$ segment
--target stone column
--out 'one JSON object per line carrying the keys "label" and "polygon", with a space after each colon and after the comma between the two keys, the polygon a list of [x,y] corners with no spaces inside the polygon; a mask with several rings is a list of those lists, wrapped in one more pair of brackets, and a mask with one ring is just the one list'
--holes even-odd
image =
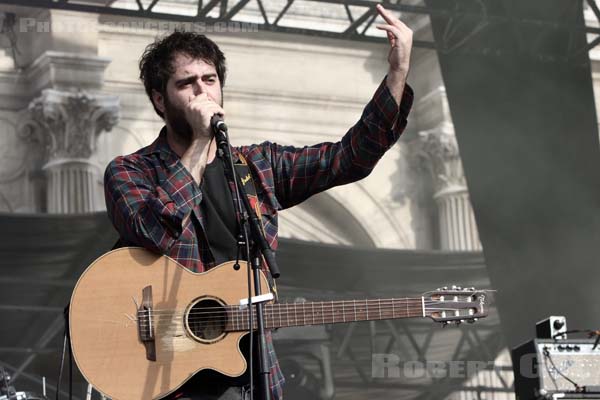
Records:
{"label": "stone column", "polygon": [[101,175],[100,167],[88,161],[95,148],[98,134],[105,130],[110,131],[119,120],[119,100],[117,96],[93,94],[82,91],[67,91],[52,89],[44,89],[41,95],[30,103],[21,126],[21,136],[38,145],[43,149],[44,164],[42,168],[47,177],[46,198],[46,213],[86,213],[103,209],[97,202],[97,180]]}
{"label": "stone column", "polygon": [[448,122],[443,122],[435,128],[419,133],[423,151],[429,162],[429,168],[433,175],[434,185],[434,196],[438,209],[440,244],[442,250],[459,251],[480,251],[481,247],[476,224],[470,200],[457,143],[452,124]]}

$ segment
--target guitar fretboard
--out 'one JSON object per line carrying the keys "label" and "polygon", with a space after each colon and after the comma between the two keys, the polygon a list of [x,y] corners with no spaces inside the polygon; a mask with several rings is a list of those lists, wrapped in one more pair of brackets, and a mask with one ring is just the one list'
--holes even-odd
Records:
{"label": "guitar fretboard", "polygon": [[[423,316],[423,306],[421,298],[404,298],[400,299],[379,299],[332,301],[293,303],[269,304],[264,307],[265,320],[266,328],[270,329],[282,327],[328,324],[361,321],[406,318]],[[248,309],[241,310],[235,306],[227,306],[228,320],[226,326],[226,331],[237,331],[248,330],[249,325],[248,316]],[[256,311],[253,311],[253,327],[256,328]]]}

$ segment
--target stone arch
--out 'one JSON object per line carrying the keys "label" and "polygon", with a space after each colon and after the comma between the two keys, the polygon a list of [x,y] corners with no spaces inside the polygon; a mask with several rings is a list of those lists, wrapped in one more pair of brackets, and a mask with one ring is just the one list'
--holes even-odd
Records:
{"label": "stone arch", "polygon": [[[365,196],[365,189],[358,184],[344,186],[343,194],[338,190],[321,193],[290,209],[281,211],[280,236],[303,240],[368,248],[382,247],[382,241],[380,235],[383,231],[387,234],[395,234],[397,241],[406,246],[406,237],[399,227],[394,226],[392,218],[384,213],[382,205],[378,204],[374,197]],[[350,198],[360,198],[360,205],[352,201],[344,201]],[[364,212],[361,216],[355,211],[360,207]],[[377,227],[368,222],[372,221],[378,221]]]}
{"label": "stone arch", "polygon": [[325,192],[314,196],[294,207],[280,212],[280,236],[303,240],[346,245],[359,245],[365,247],[375,247],[375,243],[361,222],[337,199],[329,193]]}

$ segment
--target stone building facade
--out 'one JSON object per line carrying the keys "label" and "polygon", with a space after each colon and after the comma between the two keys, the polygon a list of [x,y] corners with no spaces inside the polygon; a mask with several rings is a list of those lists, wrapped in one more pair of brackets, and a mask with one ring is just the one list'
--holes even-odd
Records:
{"label": "stone building facade", "polygon": [[[65,11],[14,7],[5,9],[17,15],[14,40],[5,39],[5,50],[0,59],[0,124],[5,133],[0,139],[5,156],[0,159],[0,210],[7,212],[84,213],[103,210],[102,175],[105,166],[114,156],[131,152],[149,143],[156,137],[163,122],[154,112],[138,79],[137,62],[145,46],[164,31],[140,28],[130,19]],[[281,236],[321,242],[372,247],[415,249],[480,250],[479,243],[441,77],[434,52],[415,48],[410,81],[417,95],[407,132],[366,180],[317,195],[301,206],[282,212]],[[228,60],[229,74],[224,91],[224,100],[234,145],[269,140],[300,146],[339,139],[358,118],[364,106],[386,73],[386,46],[294,35],[249,31],[208,34],[223,48]],[[298,20],[315,22],[320,14],[314,10],[303,14],[301,9],[297,15]],[[10,44],[18,51],[14,60]],[[335,24],[335,15],[326,15]]]}
{"label": "stone building facade", "polygon": [[[151,106],[138,77],[138,60],[146,45],[164,31],[140,28],[139,21],[106,15],[6,6],[0,12],[15,14],[14,36],[4,35],[0,63],[0,212],[70,214],[104,211],[102,179],[105,166],[115,156],[129,153],[152,142],[163,125]],[[281,214],[281,237],[325,243],[376,248],[481,252],[480,244],[436,52],[415,47],[409,81],[416,95],[406,132],[369,177],[357,183],[335,188]],[[387,47],[383,45],[250,30],[246,32],[213,32],[208,34],[225,52],[229,71],[223,99],[233,144],[257,143],[266,140],[298,146],[338,140],[359,117],[363,108],[387,72]],[[341,19],[339,11],[299,9],[293,17],[300,24],[339,24]],[[416,38],[431,38],[431,32],[424,18],[409,21]],[[472,398],[467,392],[452,398]],[[486,383],[495,379],[486,375]]]}

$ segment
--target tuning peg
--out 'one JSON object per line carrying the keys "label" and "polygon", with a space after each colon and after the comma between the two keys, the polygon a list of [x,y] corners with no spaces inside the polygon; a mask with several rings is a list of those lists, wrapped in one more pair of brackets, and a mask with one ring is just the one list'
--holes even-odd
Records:
{"label": "tuning peg", "polygon": [[447,321],[443,321],[442,324],[442,328],[444,328],[450,323]]}
{"label": "tuning peg", "polygon": [[455,285],[452,285],[451,289],[453,290],[457,290],[459,288]]}
{"label": "tuning peg", "polygon": [[467,323],[471,324],[475,322],[475,318],[471,318],[467,320]]}
{"label": "tuning peg", "polygon": [[446,286],[442,287],[442,290],[448,290],[448,288],[449,287]]}

